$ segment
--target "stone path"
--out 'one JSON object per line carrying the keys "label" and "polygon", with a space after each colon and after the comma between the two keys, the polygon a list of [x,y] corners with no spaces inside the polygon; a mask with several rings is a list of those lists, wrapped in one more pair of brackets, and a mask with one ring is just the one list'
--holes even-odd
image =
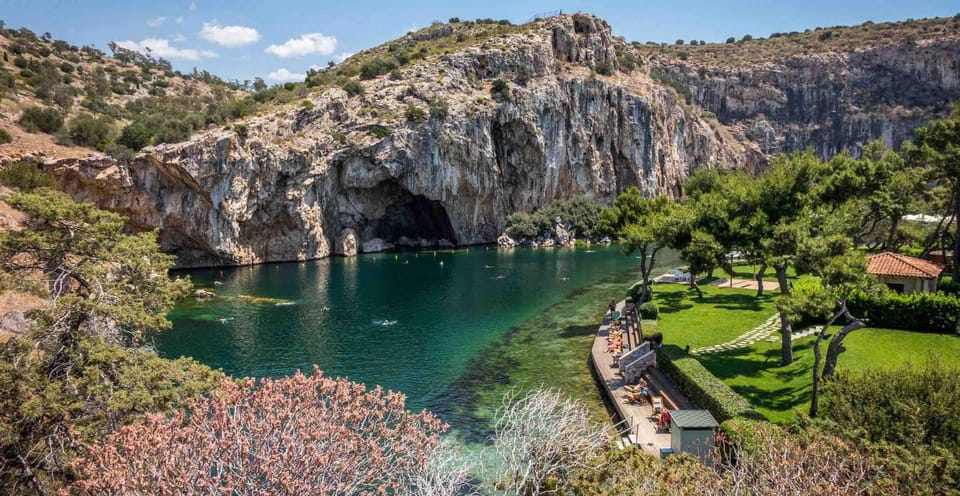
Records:
{"label": "stone path", "polygon": [[[693,349],[690,353],[694,355],[702,355],[723,352],[747,347],[761,340],[765,340],[769,342],[776,342],[780,340],[780,327],[779,314],[775,314],[755,328],[745,333],[730,341],[721,344]],[[817,334],[821,330],[822,326],[814,326],[803,330],[792,333],[792,339],[796,340]]]}
{"label": "stone path", "polygon": [[778,331],[780,327],[779,320],[779,315],[776,314],[771,317],[755,328],[745,333],[730,341],[721,344],[698,348],[691,350],[691,354],[697,355],[704,354],[709,354],[747,347],[765,338]]}

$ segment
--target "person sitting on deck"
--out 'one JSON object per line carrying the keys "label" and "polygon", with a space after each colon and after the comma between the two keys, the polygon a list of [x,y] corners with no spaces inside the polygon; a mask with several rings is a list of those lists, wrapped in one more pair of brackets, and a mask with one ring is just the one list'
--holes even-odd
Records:
{"label": "person sitting on deck", "polygon": [[637,385],[625,385],[624,388],[631,392],[638,392],[642,390],[647,390],[648,386],[647,382],[641,378]]}
{"label": "person sitting on deck", "polygon": [[671,416],[668,410],[664,409],[662,413],[658,416],[658,427],[657,425],[658,430],[663,430],[670,431]]}
{"label": "person sitting on deck", "polygon": [[613,368],[619,367],[619,363],[620,359],[622,356],[622,351],[617,351],[613,354],[613,358],[612,367],[615,367]]}
{"label": "person sitting on deck", "polygon": [[607,351],[609,352],[620,351],[622,348],[622,343],[620,340],[616,340],[608,343],[608,347]]}
{"label": "person sitting on deck", "polygon": [[637,403],[642,405],[647,403],[648,399],[648,389],[644,388],[636,392],[628,392],[627,399],[629,403]]}

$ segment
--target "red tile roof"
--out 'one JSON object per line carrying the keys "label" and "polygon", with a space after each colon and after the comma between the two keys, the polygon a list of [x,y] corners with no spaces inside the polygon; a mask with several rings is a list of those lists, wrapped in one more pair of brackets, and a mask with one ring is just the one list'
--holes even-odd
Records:
{"label": "red tile roof", "polygon": [[929,261],[900,254],[889,252],[885,252],[878,254],[869,256],[867,272],[872,274],[881,275],[930,279],[938,277],[942,271],[942,267]]}

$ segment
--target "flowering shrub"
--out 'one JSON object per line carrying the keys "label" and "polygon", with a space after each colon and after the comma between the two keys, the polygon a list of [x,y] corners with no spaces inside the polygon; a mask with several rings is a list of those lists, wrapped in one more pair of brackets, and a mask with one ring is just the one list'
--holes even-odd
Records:
{"label": "flowering shrub", "polygon": [[367,388],[344,379],[327,379],[316,367],[312,376],[300,374],[277,380],[264,379],[257,385],[250,378],[235,382],[225,379],[210,396],[193,401],[187,409],[171,417],[148,415],[144,421],[125,427],[97,445],[88,446],[86,458],[77,464],[80,479],[67,493],[104,495],[169,494],[270,494],[274,495],[383,494],[407,490],[425,469],[446,425],[427,411],[416,415],[405,410],[403,394]]}

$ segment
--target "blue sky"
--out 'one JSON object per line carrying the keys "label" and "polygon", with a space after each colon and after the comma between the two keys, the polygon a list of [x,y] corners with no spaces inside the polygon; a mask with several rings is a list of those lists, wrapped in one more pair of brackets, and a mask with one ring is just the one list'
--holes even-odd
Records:
{"label": "blue sky", "polygon": [[612,26],[615,33],[633,41],[672,42],[677,39],[701,39],[713,42],[744,35],[765,36],[772,32],[800,30],[814,27],[953,15],[960,12],[960,0],[796,0],[787,2],[754,0],[614,1],[477,0],[466,2],[435,0],[373,1],[369,0],[313,1],[186,0],[122,1],[86,0],[4,0],[0,15],[9,27],[25,26],[39,33],[50,31],[54,37],[76,44],[92,44],[106,51],[107,42],[116,41],[130,48],[150,47],[154,54],[169,59],[179,70],[205,69],[224,78],[242,80],[263,77],[270,82],[299,78],[308,68],[381,43],[413,29],[455,16],[465,19],[488,17],[523,23],[539,13],[584,11],[604,17]]}

